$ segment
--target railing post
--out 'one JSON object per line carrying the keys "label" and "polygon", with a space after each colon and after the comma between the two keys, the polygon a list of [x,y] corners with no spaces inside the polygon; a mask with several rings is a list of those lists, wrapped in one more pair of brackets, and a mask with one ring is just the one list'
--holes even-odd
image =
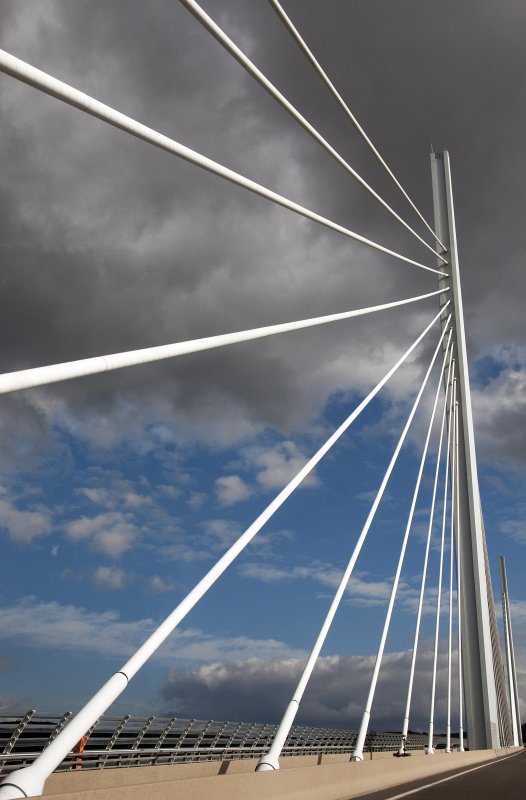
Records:
{"label": "railing post", "polygon": [[445,243],[448,253],[451,292],[450,296],[453,300],[454,332],[458,379],[457,388],[459,407],[458,429],[459,443],[459,460],[458,465],[459,485],[460,523],[457,533],[460,537],[462,554],[461,571],[462,599],[461,605],[462,641],[462,653],[468,740],[471,749],[489,749],[501,746],[499,733],[496,684],[494,672],[489,607],[493,600],[488,591],[482,515],[479,489],[464,322],[449,156],[446,152],[431,154],[431,164],[436,232],[441,241]]}

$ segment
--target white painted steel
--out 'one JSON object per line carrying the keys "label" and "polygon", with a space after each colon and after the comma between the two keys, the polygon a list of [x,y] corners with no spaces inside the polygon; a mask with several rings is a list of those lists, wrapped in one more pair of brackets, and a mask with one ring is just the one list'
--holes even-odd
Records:
{"label": "white painted steel", "polygon": [[11,800],[34,794],[41,794],[46,779],[71,750],[79,739],[123,691],[128,682],[167,638],[252,539],[332,447],[418,345],[439,319],[441,312],[439,312],[403,355],[376,386],[269,505],[205,575],[117,673],[112,676],[97,693],[71,721],[31,766],[10,774],[0,786],[0,800]]}
{"label": "white painted steel", "polygon": [[484,550],[484,535],[478,477],[462,298],[449,155],[445,152],[431,154],[435,224],[439,236],[446,244],[449,254],[454,312],[454,333],[457,352],[459,415],[459,471],[460,529],[462,554],[461,565],[463,649],[462,657],[464,674],[463,679],[469,749],[487,749],[500,747],[496,686],[490,624],[489,605],[493,600],[488,591]]}
{"label": "white painted steel", "polygon": [[0,375],[0,394],[2,394],[123,368],[162,360],[197,352],[229,345],[360,316],[416,302],[440,294],[440,290],[428,294],[371,307],[281,324],[197,339],[184,342],[107,355],[8,373]]}
{"label": "white painted steel", "polygon": [[451,448],[452,452],[451,457],[451,491],[450,522],[450,550],[449,571],[448,644],[448,664],[446,742],[445,753],[451,753],[451,714],[452,698],[451,694],[452,690],[452,647],[453,625],[453,584],[455,541],[454,531],[455,521],[456,495],[456,476],[458,467],[456,458],[457,454],[455,446],[456,439],[455,412],[457,406],[456,399],[456,383],[454,389],[454,399],[452,411],[452,415],[449,422],[452,429],[451,437],[452,441]]}
{"label": "white painted steel", "polygon": [[59,734],[46,748],[30,766],[10,773],[0,784],[0,800],[12,800],[25,797],[38,796],[42,794],[46,780],[91,726],[106,710],[114,699],[120,695],[127,685],[129,679],[121,672],[117,672],[109,679],[77,715],[72,718]]}
{"label": "white painted steel", "polygon": [[310,49],[280,4],[277,0],[268,0],[298,45],[338,102],[343,110],[365,142],[421,220],[444,251],[448,250],[440,240],[389,167],[381,155],[367,135],[334,85],[315,57]]}
{"label": "white painted steel", "polygon": [[445,273],[419,263],[380,245],[306,208],[220,164],[110,107],[4,51],[0,49],[0,70],[25,83],[140,139],[248,190],[302,216],[397,259],[426,270],[440,274]]}
{"label": "white painted steel", "polygon": [[513,676],[514,693],[515,691],[514,700],[516,713],[518,732],[518,738],[519,746],[523,745],[523,740],[521,722],[521,717],[519,697],[516,666],[511,616],[511,612],[507,584],[505,561],[503,560],[504,573],[506,589],[508,616],[508,626],[510,646],[512,672]]}
{"label": "white painted steel", "polygon": [[[368,730],[372,707],[391,619],[412,524],[422,477],[436,409],[443,376],[449,353],[449,345],[451,338],[451,331],[450,331],[439,376],[432,413],[425,441],[405,530],[387,609],[366,703],[351,761],[363,761],[363,749]],[[448,324],[446,324],[423,382],[420,394],[422,394],[439,351],[441,347]]]}
{"label": "white painted steel", "polygon": [[461,551],[460,518],[459,479],[459,441],[458,428],[459,404],[457,400],[455,407],[455,457],[457,466],[456,477],[456,567],[457,593],[457,620],[458,628],[457,632],[458,640],[458,693],[459,715],[459,751],[464,752],[463,708],[464,704],[462,661],[462,625],[461,602]]}
{"label": "white painted steel", "polygon": [[452,370],[451,349],[450,356],[445,384],[446,388],[444,399],[439,438],[431,503],[429,517],[423,566],[413,645],[405,712],[402,729],[401,742],[398,754],[403,755],[409,727],[409,719],[417,655],[419,642],[420,628],[423,606],[431,540],[434,523],[435,508],[443,444],[447,407],[447,402]]}
{"label": "white painted steel", "polygon": [[[304,682],[304,686],[301,690],[299,685],[287,707],[271,745],[269,751],[260,758],[256,767],[256,772],[272,771],[280,769],[279,759],[287,737],[294,722],[305,687],[310,676],[315,666],[321,645],[314,656],[314,649],[310,655],[299,683]],[[322,634],[320,633],[318,640]]]}
{"label": "white painted steel", "polygon": [[403,444],[415,413],[446,332],[444,329],[412,408],[369,513],[352,553],[310,654],[292,698],[281,721],[277,732],[269,751],[259,761],[255,771],[265,771],[279,769],[279,757],[297,712],[305,690],[333,621],[359,555],[368,533]]}
{"label": "white painted steel", "polygon": [[508,691],[512,725],[513,741],[513,746],[519,746],[519,728],[517,710],[517,695],[516,674],[514,656],[512,649],[511,622],[505,563],[504,557],[500,555],[499,560],[503,619],[504,637],[506,661],[506,670],[508,681]]}
{"label": "white painted steel", "polygon": [[[233,57],[307,132],[316,141],[372,196],[401,224],[424,246],[436,256],[435,250],[375,191],[306,119],[267,78],[201,7],[195,0],[179,0],[203,26]],[[444,264],[448,264],[447,259],[440,256]]]}
{"label": "white painted steel", "polygon": [[[441,536],[441,543],[439,563],[439,572],[437,588],[436,616],[435,627],[434,652],[430,712],[430,718],[428,738],[428,745],[426,749],[426,754],[430,755],[434,754],[433,740],[434,728],[434,718],[438,653],[440,619],[442,587],[443,566],[447,510],[448,486],[450,459],[452,436],[452,426],[450,425],[448,431],[448,446],[446,452],[446,458],[444,484],[443,505]],[[451,421],[451,413],[454,406],[453,399],[456,383],[456,379],[453,379],[453,384],[450,390],[449,418]]]}

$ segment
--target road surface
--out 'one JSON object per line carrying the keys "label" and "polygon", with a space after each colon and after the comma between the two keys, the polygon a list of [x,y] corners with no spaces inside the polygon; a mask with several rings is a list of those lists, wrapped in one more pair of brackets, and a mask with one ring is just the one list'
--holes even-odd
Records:
{"label": "road surface", "polygon": [[480,800],[526,800],[526,751],[522,751],[517,754],[470,767],[465,767],[446,773],[386,790],[363,795],[363,800],[402,800],[407,797],[411,800]]}

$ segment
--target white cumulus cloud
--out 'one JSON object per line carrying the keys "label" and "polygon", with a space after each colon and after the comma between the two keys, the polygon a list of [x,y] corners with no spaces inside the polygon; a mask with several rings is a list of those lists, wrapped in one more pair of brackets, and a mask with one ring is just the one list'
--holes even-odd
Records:
{"label": "white cumulus cloud", "polygon": [[13,499],[9,497],[7,493],[2,493],[0,496],[0,527],[6,530],[9,536],[13,541],[24,544],[30,543],[33,539],[50,534],[52,530],[52,521],[51,516],[46,510],[22,510],[17,507]]}
{"label": "white cumulus cloud", "polygon": [[131,548],[140,536],[140,531],[134,523],[131,518],[119,512],[109,512],[90,517],[83,516],[64,525],[66,534],[72,541],[90,541],[95,549],[114,558],[118,557]]}
{"label": "white cumulus cloud", "polygon": [[149,585],[150,590],[155,593],[160,593],[170,591],[174,589],[175,585],[174,583],[170,581],[165,579],[158,575],[155,575],[150,578]]}
{"label": "white cumulus cloud", "polygon": [[[272,448],[252,447],[244,451],[247,466],[255,472],[256,479],[261,488],[266,491],[283,487],[297,474],[309,459],[294,441],[286,440]],[[317,485],[318,479],[312,473],[303,480],[302,486],[310,486]]]}
{"label": "white cumulus cloud", "polygon": [[229,506],[249,498],[251,494],[250,487],[237,475],[230,475],[220,477],[215,481],[216,493],[219,504],[225,506]]}
{"label": "white cumulus cloud", "polygon": [[127,584],[127,576],[125,571],[121,569],[104,566],[100,566],[93,572],[93,580],[98,587],[104,590],[114,590],[121,589]]}

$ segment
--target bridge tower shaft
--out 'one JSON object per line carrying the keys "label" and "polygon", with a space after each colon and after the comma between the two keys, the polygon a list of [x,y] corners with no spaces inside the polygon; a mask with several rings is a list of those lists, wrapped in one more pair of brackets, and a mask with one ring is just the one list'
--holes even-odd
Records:
{"label": "bridge tower shaft", "polygon": [[[435,225],[437,235],[447,248],[449,278],[439,277],[439,287],[449,285],[453,308],[453,336],[457,383],[459,459],[459,524],[455,535],[460,537],[460,559],[459,574],[462,633],[462,666],[469,749],[491,749],[505,744],[501,739],[502,726],[497,694],[498,690],[495,668],[501,657],[495,651],[495,633],[492,629],[493,596],[491,588],[479,489],[462,298],[449,155],[445,152],[431,154],[431,163]],[[445,293],[439,297],[442,305],[447,299]],[[445,313],[442,319],[445,324]]]}

